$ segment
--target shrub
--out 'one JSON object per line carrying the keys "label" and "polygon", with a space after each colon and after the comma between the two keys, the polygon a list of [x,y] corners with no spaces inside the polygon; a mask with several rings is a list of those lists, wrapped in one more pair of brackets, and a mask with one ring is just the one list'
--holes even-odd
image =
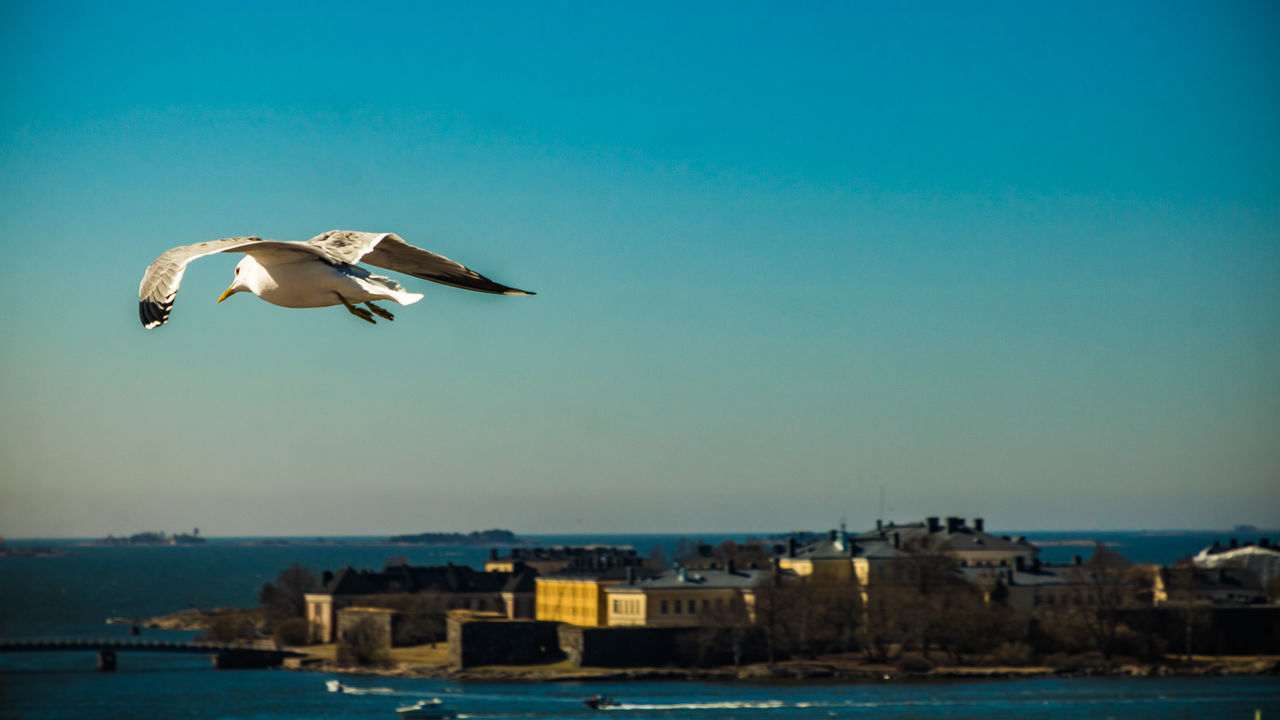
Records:
{"label": "shrub", "polygon": [[362,619],[349,628],[343,631],[337,647],[336,658],[339,664],[360,666],[373,665],[385,665],[389,663],[389,651],[384,645],[376,623],[369,619]]}
{"label": "shrub", "polygon": [[1035,658],[1035,651],[1029,644],[1021,642],[1003,642],[990,656],[990,660],[993,664],[1012,667],[1022,667],[1034,664]]}
{"label": "shrub", "polygon": [[218,610],[207,619],[207,626],[201,634],[200,639],[216,642],[229,643],[244,639],[253,638],[257,623],[257,616],[251,612],[232,610]]}
{"label": "shrub", "polygon": [[292,618],[290,619],[276,622],[273,628],[272,636],[274,641],[280,645],[306,645],[311,641],[311,623],[304,618]]}

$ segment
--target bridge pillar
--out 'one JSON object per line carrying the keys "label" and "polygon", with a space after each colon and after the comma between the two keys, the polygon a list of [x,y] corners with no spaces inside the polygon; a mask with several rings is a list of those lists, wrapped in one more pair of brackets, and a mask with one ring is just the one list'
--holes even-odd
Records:
{"label": "bridge pillar", "polygon": [[106,649],[108,650],[100,650],[98,654],[98,667],[101,672],[114,672],[117,668],[117,656],[114,650]]}

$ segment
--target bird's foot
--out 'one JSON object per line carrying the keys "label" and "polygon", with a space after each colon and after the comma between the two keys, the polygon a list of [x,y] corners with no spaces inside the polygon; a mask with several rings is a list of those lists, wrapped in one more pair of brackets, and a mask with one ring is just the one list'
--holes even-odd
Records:
{"label": "bird's foot", "polygon": [[389,321],[394,321],[394,316],[390,311],[375,305],[371,302],[366,302],[365,304],[372,312]]}
{"label": "bird's foot", "polygon": [[354,315],[372,324],[376,324],[376,320],[374,320],[372,314],[367,310],[354,306],[344,297],[339,293],[335,293],[345,307]]}

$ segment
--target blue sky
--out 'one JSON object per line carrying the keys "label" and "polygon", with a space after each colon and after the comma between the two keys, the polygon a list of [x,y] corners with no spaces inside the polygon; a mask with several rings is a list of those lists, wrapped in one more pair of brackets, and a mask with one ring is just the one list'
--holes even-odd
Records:
{"label": "blue sky", "polygon": [[[883,486],[886,519],[983,514],[994,529],[1280,526],[1280,12],[1274,3],[376,3],[101,3],[17,1],[0,7],[0,235],[5,311],[0,317],[0,533],[8,537],[90,535],[199,527],[207,534],[374,534],[507,527],[519,532],[752,532],[874,523]],[[337,308],[286,311],[244,294],[214,306],[239,256],[205,258],[190,266],[169,325],[145,332],[136,319],[137,284],[147,263],[170,246],[241,234],[298,241],[333,228],[392,232],[538,296],[490,297],[405,278],[425,299],[375,328]]]}

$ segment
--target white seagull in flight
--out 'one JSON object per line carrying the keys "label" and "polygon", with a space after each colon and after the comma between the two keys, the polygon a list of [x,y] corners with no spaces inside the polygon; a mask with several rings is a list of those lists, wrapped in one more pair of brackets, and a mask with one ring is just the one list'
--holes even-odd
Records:
{"label": "white seagull in flight", "polygon": [[[157,328],[168,320],[186,266],[197,258],[216,253],[239,252],[246,256],[236,265],[234,281],[218,299],[219,303],[236,292],[251,292],[269,303],[288,308],[324,307],[341,304],[358,317],[375,324],[373,313],[392,321],[392,313],[372,303],[385,300],[407,305],[419,301],[423,294],[407,292],[398,281],[372,273],[355,263],[360,262],[467,290],[506,295],[530,295],[534,293],[501,285],[447,258],[407,244],[396,234],[333,230],[304,242],[263,240],[256,237],[227,238],[177,247],[163,253],[148,267],[140,285],[139,316],[145,329]],[[362,302],[368,309],[357,307]]]}

